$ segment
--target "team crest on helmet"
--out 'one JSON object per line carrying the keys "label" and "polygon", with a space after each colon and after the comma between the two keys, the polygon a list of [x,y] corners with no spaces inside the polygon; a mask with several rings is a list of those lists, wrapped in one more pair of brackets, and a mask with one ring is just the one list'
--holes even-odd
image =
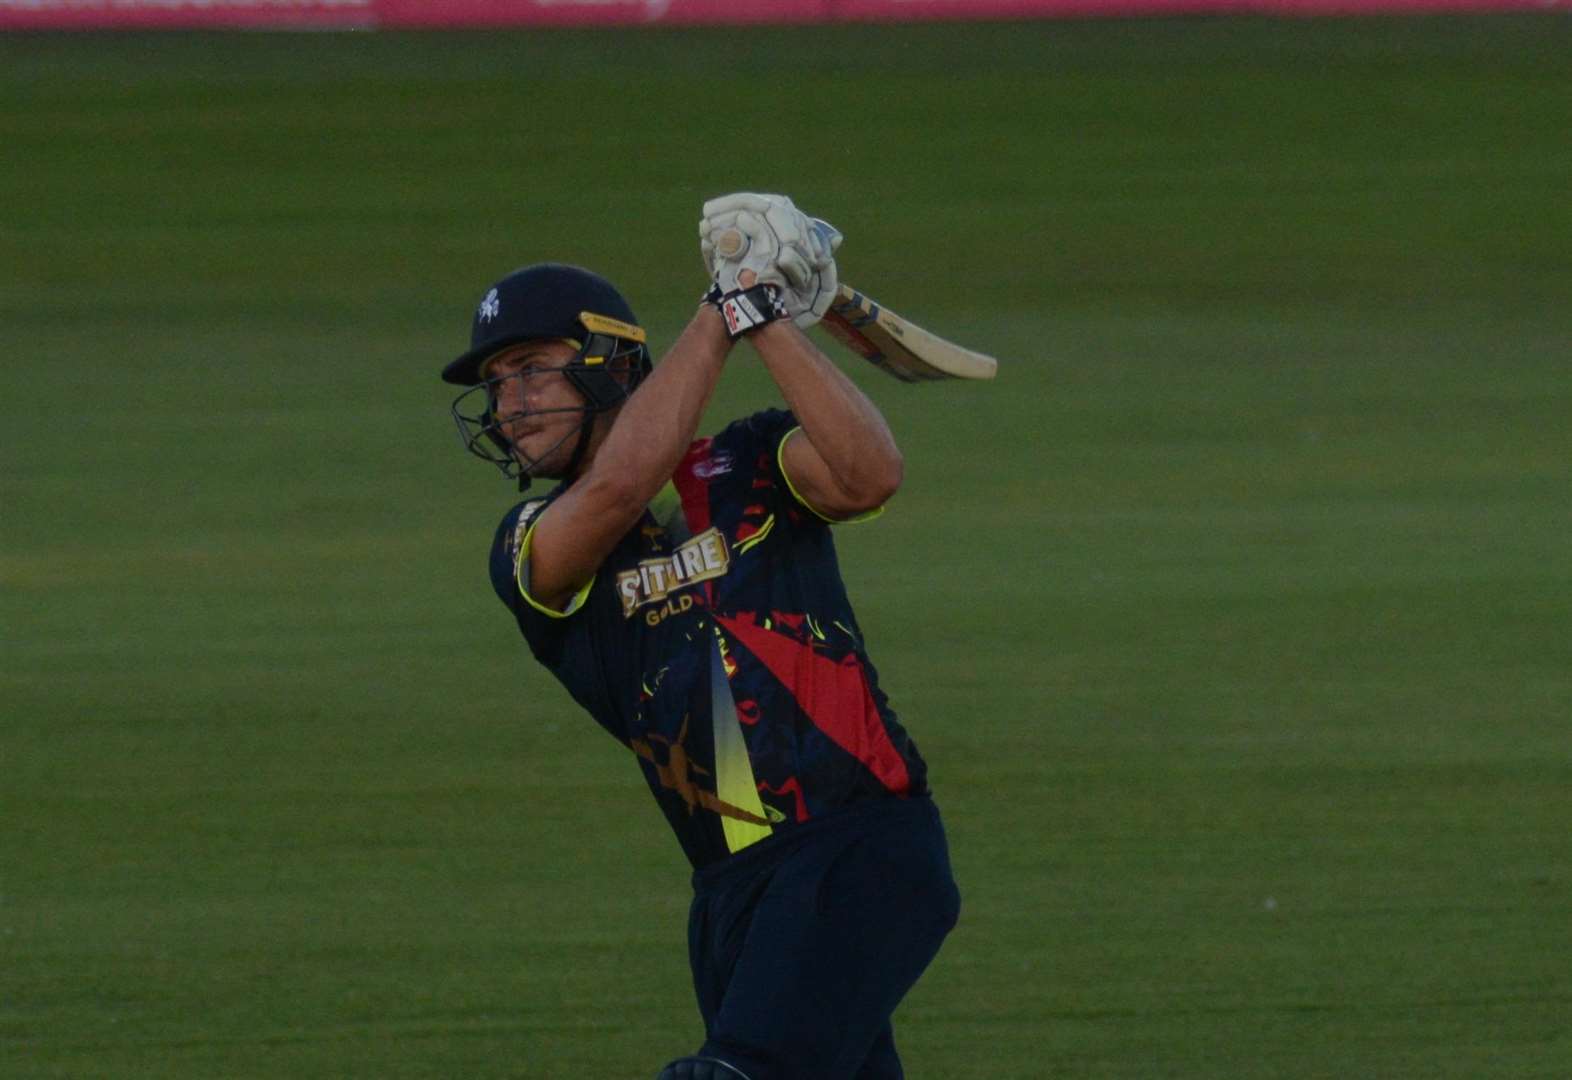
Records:
{"label": "team crest on helmet", "polygon": [[497,316],[500,310],[499,294],[497,288],[492,288],[483,299],[479,307],[479,316],[484,321],[489,321]]}

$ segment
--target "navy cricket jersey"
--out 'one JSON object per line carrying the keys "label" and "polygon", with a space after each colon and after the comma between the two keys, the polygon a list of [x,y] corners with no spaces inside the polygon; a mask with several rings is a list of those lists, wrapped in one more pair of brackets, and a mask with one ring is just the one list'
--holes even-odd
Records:
{"label": "navy cricket jersey", "polygon": [[694,442],[667,486],[562,614],[538,605],[526,594],[530,526],[562,489],[520,504],[504,516],[493,543],[490,566],[493,588],[514,615],[533,654],[595,719],[636,756],[648,784],[694,867],[705,867],[777,832],[860,801],[927,794],[925,764],[881,692],[839,573],[829,523],[797,498],[780,463],[780,449],[797,424],[790,413],[770,409],[729,425],[721,434]]}

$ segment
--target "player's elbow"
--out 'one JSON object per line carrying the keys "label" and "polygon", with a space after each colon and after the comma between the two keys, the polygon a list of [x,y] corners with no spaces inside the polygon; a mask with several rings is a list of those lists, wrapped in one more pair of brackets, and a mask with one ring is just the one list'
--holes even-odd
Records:
{"label": "player's elbow", "polygon": [[878,505],[882,505],[890,500],[899,491],[904,479],[904,459],[898,450],[892,448],[879,473],[877,489]]}
{"label": "player's elbow", "polygon": [[879,508],[891,500],[898,491],[904,479],[904,462],[900,453],[892,447],[889,451],[867,461],[859,472],[854,483],[848,486],[848,511],[865,512]]}

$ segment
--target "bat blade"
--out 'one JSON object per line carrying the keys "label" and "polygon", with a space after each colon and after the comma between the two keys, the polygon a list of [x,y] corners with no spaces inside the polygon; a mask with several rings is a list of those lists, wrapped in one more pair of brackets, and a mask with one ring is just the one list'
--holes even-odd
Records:
{"label": "bat blade", "polygon": [[918,382],[951,379],[985,380],[994,378],[997,372],[996,358],[964,348],[914,324],[849,286],[841,284],[836,299],[819,324],[833,337],[862,357],[901,381]]}

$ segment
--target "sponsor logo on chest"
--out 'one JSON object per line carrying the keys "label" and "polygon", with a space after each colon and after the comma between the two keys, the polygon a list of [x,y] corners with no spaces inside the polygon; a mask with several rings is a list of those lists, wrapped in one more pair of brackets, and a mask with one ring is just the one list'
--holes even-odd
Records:
{"label": "sponsor logo on chest", "polygon": [[631,617],[636,610],[645,605],[662,601],[675,591],[694,584],[723,576],[729,568],[730,553],[724,537],[716,527],[711,528],[683,542],[668,556],[640,561],[635,568],[622,571],[617,575],[617,588],[625,617]]}

